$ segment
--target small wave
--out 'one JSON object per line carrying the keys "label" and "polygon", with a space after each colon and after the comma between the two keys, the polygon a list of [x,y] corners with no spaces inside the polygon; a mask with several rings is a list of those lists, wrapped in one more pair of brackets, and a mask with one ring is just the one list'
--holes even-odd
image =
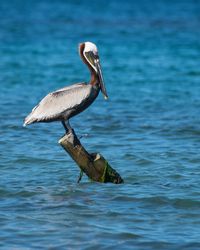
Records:
{"label": "small wave", "polygon": [[199,208],[200,206],[200,201],[189,199],[173,198],[175,199],[165,197],[163,196],[141,197],[132,196],[128,195],[127,196],[119,195],[112,198],[112,201],[127,202],[134,202],[134,203],[138,202],[146,204],[153,206],[167,206],[169,205],[176,208],[183,209],[192,209]]}
{"label": "small wave", "polygon": [[37,191],[33,191],[23,190],[17,191],[17,192],[4,189],[0,189],[0,197],[3,198],[12,198],[10,197],[19,198],[25,198],[32,197],[39,194],[38,193]]}

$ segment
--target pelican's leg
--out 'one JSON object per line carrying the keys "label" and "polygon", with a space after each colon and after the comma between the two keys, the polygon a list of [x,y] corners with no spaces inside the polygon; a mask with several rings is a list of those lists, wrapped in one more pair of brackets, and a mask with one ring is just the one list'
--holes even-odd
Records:
{"label": "pelican's leg", "polygon": [[67,135],[67,133],[71,133],[72,131],[72,129],[70,125],[68,120],[65,122],[66,121],[62,121],[62,125],[64,126],[66,133]]}

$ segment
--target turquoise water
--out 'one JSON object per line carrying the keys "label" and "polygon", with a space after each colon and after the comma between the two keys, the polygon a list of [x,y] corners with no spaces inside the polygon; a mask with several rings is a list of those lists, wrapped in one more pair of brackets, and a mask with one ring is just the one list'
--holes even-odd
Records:
{"label": "turquoise water", "polygon": [[[199,1],[103,1],[16,1],[1,1],[0,10],[0,72],[0,173],[0,249],[115,249],[175,249],[200,249],[200,116],[200,63],[200,5]],[[106,85],[110,99],[105,102],[101,94],[88,110],[73,119],[71,123],[79,136],[83,136],[81,141],[90,152],[101,152],[121,175],[126,183],[119,185],[91,183],[85,176],[80,184],[75,184],[80,170],[59,145],[58,140],[65,133],[60,123],[38,124],[26,128],[22,128],[24,118],[44,95],[61,87],[89,79],[88,71],[81,61],[77,51],[78,42],[92,41],[98,45]]]}

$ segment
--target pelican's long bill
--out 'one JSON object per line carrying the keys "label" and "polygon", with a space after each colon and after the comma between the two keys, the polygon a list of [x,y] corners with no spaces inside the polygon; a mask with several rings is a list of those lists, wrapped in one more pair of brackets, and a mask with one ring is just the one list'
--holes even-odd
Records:
{"label": "pelican's long bill", "polygon": [[95,59],[95,63],[97,70],[97,71],[99,78],[101,90],[103,94],[105,99],[108,99],[108,97],[104,82],[103,75],[101,70],[101,66],[99,60],[100,59],[96,60]]}
{"label": "pelican's long bill", "polygon": [[99,57],[98,55],[95,55],[91,52],[85,52],[85,54],[86,58],[92,67],[93,68],[94,68],[99,77],[100,85],[100,87],[105,99],[108,99],[108,97],[104,82],[100,64]]}

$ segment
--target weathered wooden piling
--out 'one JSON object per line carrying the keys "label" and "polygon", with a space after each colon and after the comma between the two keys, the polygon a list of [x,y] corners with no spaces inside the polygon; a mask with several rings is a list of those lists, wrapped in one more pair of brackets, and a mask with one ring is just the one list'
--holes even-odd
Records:
{"label": "weathered wooden piling", "polygon": [[[73,131],[69,133],[64,135],[59,141],[59,143],[72,158],[77,164],[81,170],[82,171],[92,180],[98,182],[105,183],[109,182],[117,184],[123,183],[123,179],[121,177],[109,164],[103,156],[98,153],[88,153],[84,147],[81,144],[74,131],[73,129]],[[81,178],[81,176],[80,175],[79,182]]]}

